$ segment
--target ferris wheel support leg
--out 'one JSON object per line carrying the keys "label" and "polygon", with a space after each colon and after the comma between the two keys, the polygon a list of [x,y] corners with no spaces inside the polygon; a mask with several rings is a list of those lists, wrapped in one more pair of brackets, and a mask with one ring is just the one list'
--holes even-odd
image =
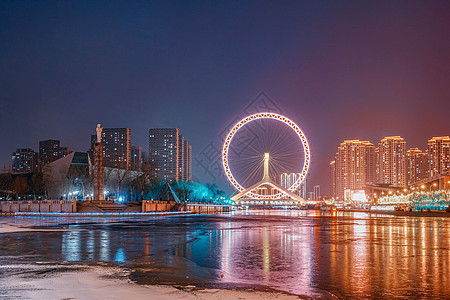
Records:
{"label": "ferris wheel support leg", "polygon": [[266,178],[261,181],[255,184],[241,192],[232,197],[231,200],[235,201],[242,197],[246,194],[259,187],[263,185],[268,185],[273,187],[288,195],[289,196],[293,199],[299,202],[299,204],[306,204],[306,201],[302,198],[294,193],[284,188],[272,180]]}

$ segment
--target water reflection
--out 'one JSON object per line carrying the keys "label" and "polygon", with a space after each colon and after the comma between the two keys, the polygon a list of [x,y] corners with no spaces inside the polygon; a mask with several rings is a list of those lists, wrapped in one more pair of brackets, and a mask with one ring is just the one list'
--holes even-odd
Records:
{"label": "water reflection", "polygon": [[214,282],[261,284],[300,294],[324,291],[346,298],[376,297],[381,298],[408,297],[446,298],[450,293],[450,228],[448,218],[393,217],[360,213],[323,213],[312,211],[263,211],[259,212],[246,212],[217,216],[200,216],[154,219],[137,222],[65,225],[60,228],[69,231],[20,233],[5,235],[0,241],[0,250],[3,255],[36,254],[36,250],[46,246],[46,251],[37,253],[40,260],[58,257],[66,261],[103,261],[132,266],[171,267],[185,277],[193,275],[205,281]]}

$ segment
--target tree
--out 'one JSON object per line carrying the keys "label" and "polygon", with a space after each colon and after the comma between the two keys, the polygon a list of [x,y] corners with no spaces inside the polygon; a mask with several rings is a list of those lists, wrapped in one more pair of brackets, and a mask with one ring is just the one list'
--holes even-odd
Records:
{"label": "tree", "polygon": [[41,179],[41,184],[42,184],[41,188],[45,198],[48,198],[49,192],[54,186],[55,183],[53,182],[52,175],[52,167],[49,163],[45,164],[41,161],[38,166],[37,172],[36,172]]}
{"label": "tree", "polygon": [[114,181],[116,189],[116,197],[119,198],[120,196],[121,186],[122,188],[123,183],[127,181],[130,175],[130,170],[122,169],[117,169],[114,171],[116,171],[114,175]]}
{"label": "tree", "polygon": [[42,194],[44,187],[43,178],[41,173],[37,172],[32,175],[30,185],[30,189],[34,196],[34,200],[36,200],[37,196],[38,195]]}
{"label": "tree", "polygon": [[140,201],[142,201],[143,200],[145,191],[156,182],[156,167],[157,167],[155,162],[150,160],[151,159],[148,159],[142,163],[141,171],[139,176],[136,177],[133,181],[133,185],[136,187],[140,194]]}
{"label": "tree", "polygon": [[192,190],[189,183],[184,181],[178,181],[174,184],[175,190],[179,198],[182,202],[186,202],[190,199],[190,195],[192,192]]}
{"label": "tree", "polygon": [[5,174],[0,174],[0,192],[3,194],[5,194],[7,199],[9,199],[12,193],[13,194],[14,193],[12,187],[14,180],[11,174],[9,173],[3,173]]}
{"label": "tree", "polygon": [[29,187],[28,183],[25,177],[19,176],[17,176],[14,181],[12,185],[12,188],[15,193],[17,197],[19,197],[23,195],[28,191]]}

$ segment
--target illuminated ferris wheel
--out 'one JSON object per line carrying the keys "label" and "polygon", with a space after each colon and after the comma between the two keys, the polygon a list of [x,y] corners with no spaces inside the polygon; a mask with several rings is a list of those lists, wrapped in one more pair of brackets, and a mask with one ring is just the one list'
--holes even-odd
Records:
{"label": "illuminated ferris wheel", "polygon": [[[306,138],[300,127],[288,118],[278,114],[269,112],[250,115],[241,120],[232,127],[225,139],[222,151],[222,162],[225,173],[229,181],[238,193],[231,199],[236,200],[244,197],[262,200],[274,200],[288,197],[295,200],[305,202],[295,192],[306,177],[310,164],[310,149]],[[292,174],[296,174],[295,179],[287,185],[282,185],[279,179],[284,174]]]}

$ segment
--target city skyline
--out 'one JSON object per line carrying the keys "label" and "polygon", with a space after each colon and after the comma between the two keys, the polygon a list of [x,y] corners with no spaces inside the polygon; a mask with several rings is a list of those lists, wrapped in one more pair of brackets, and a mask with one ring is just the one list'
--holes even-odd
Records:
{"label": "city skyline", "polygon": [[[310,143],[312,156],[309,182],[323,186],[322,194],[327,192],[330,162],[339,143],[345,139],[379,140],[383,137],[398,135],[422,150],[430,137],[449,135],[447,113],[450,109],[449,92],[449,43],[445,30],[450,22],[442,13],[447,7],[445,3],[437,1],[426,4],[418,3],[370,3],[364,6],[353,4],[344,7],[330,2],[322,5],[293,3],[290,9],[263,4],[244,3],[229,10],[226,5],[169,3],[146,4],[132,3],[99,8],[94,4],[62,4],[58,6],[23,3],[12,3],[1,7],[1,26],[9,30],[0,32],[6,46],[0,49],[1,74],[0,137],[5,142],[0,149],[0,167],[10,163],[11,153],[17,148],[28,148],[42,140],[55,138],[76,151],[85,151],[90,148],[88,136],[98,122],[109,128],[125,127],[133,129],[133,144],[145,147],[149,128],[181,128],[194,147],[193,158],[200,158],[202,149],[216,139],[236,116],[246,114],[245,110],[262,91],[290,118],[302,127]],[[203,182],[214,182],[224,188],[229,186],[224,177],[204,175],[202,168],[193,160],[193,175]],[[186,9],[202,11],[194,21],[184,13]],[[176,27],[171,20],[179,20]]]}
{"label": "city skyline", "polygon": [[[338,152],[329,164],[328,181],[324,185],[329,187],[329,192],[327,196],[331,196],[336,195],[336,190],[343,189],[338,194],[343,196],[345,187],[340,188],[335,184],[338,177],[335,166],[340,149],[349,145],[353,147],[357,145],[363,146],[363,150],[364,154],[358,154],[355,156],[362,159],[365,164],[368,157],[373,156],[373,162],[368,161],[366,168],[369,168],[366,176],[366,171],[351,171],[357,173],[360,179],[351,179],[358,181],[359,184],[341,183],[352,189],[360,189],[364,188],[365,184],[389,184],[400,187],[405,187],[410,185],[417,181],[443,173],[448,172],[450,167],[448,163],[450,159],[450,140],[449,136],[433,136],[427,142],[427,150],[423,151],[416,147],[406,147],[406,140],[399,136],[383,137],[376,147],[370,141],[352,140],[344,140],[338,148]],[[382,168],[378,164],[380,147],[392,139],[401,141],[402,145],[402,154],[404,157],[402,179],[401,183],[394,183],[388,180],[383,180],[384,176],[379,173]],[[19,171],[18,173],[31,171],[37,169],[39,160],[46,164],[42,159],[48,156],[43,148],[48,147],[52,148],[56,147],[55,153],[50,153],[56,157],[51,160],[59,159],[72,152],[71,147],[60,147],[60,140],[45,140],[38,143],[38,151],[34,151],[34,148],[17,148],[13,153],[10,168],[2,171],[10,171],[17,172],[17,160],[20,151],[28,151],[30,155],[35,155],[35,167],[28,168],[28,161],[32,158],[24,157],[25,171]],[[186,167],[181,164],[178,168],[179,172],[184,175],[176,176],[177,180],[192,180],[192,147],[182,134],[178,134],[179,138],[177,142],[183,145],[182,150],[176,159],[182,161],[191,161]],[[128,146],[128,157],[126,165],[128,169],[137,170],[141,167],[136,162],[135,156],[138,155],[140,163],[146,154],[139,145]],[[105,128],[102,137],[102,142],[106,134],[118,134],[125,129],[127,138],[126,136],[127,145],[131,144],[131,128]],[[307,193],[306,177],[299,190],[305,189],[304,193],[305,197]],[[274,174],[276,179],[281,176],[281,184],[283,181],[283,177],[289,174]],[[96,136],[91,134],[91,148],[86,153],[92,151],[92,143]],[[153,130],[166,131],[172,128],[153,128]],[[108,156],[112,154],[105,154],[106,160],[108,166],[114,167],[114,164],[108,164]],[[441,148],[444,144],[444,152],[439,155],[437,149]],[[294,173],[288,175],[293,177]],[[308,192],[315,194],[312,190]],[[320,186],[318,183],[313,186]],[[151,133],[152,128],[148,129]],[[120,169],[124,166],[118,166]],[[165,179],[164,175],[161,179]],[[366,153],[369,150],[370,154]],[[116,153],[115,156],[120,155]]]}
{"label": "city skyline", "polygon": [[388,136],[383,138],[376,144],[369,141],[353,140],[344,140],[340,145],[334,159],[330,163],[330,195],[337,199],[343,199],[347,197],[349,192],[371,189],[378,186],[388,190],[408,190],[419,182],[430,180],[440,176],[450,174],[450,136],[435,136],[427,141],[427,150],[423,151],[416,147],[407,148],[405,139],[400,136]]}
{"label": "city skyline", "polygon": [[450,0],[344,1],[246,0],[206,1],[0,0],[0,250],[0,294],[9,299],[250,299],[448,299],[450,294],[450,38]]}

